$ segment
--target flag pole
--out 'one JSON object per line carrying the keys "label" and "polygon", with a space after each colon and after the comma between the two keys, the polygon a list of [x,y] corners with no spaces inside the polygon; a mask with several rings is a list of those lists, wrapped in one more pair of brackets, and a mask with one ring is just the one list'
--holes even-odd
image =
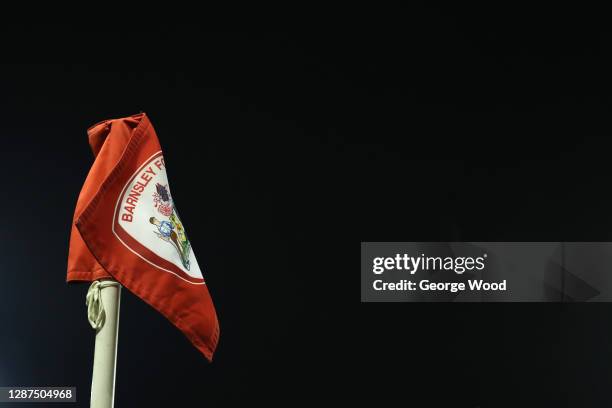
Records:
{"label": "flag pole", "polygon": [[86,301],[90,325],[96,330],[90,408],[113,408],[114,400],[118,331],[121,285],[113,280],[93,281],[87,293]]}

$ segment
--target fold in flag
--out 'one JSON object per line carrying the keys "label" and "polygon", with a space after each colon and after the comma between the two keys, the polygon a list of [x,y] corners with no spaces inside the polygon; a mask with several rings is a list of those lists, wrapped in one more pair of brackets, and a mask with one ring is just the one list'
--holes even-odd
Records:
{"label": "fold in flag", "polygon": [[88,129],[89,142],[95,156],[95,160],[79,195],[72,226],[68,263],[67,281],[92,281],[102,279],[114,279],[161,313],[187,336],[194,345],[211,361],[219,338],[219,326],[214,306],[201,271],[176,208],[168,183],[164,158],[155,130],[145,113],[129,117],[101,122]]}

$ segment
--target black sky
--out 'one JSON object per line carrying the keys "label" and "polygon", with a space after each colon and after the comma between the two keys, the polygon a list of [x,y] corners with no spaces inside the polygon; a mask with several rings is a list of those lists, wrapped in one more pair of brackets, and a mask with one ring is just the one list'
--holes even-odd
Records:
{"label": "black sky", "polygon": [[405,27],[392,31],[349,29],[327,33],[212,33],[195,26],[163,26],[145,31],[46,26],[5,28],[0,69],[1,202],[3,247],[0,258],[0,385],[78,386],[79,407],[88,406],[94,335],[85,317],[85,286],[64,284],[71,218],[77,196],[92,160],[85,131],[94,122],[144,111],[150,116],[164,149],[172,190],[217,307],[222,333],[215,361],[209,365],[179,332],[145,304],[124,290],[121,310],[116,407],[285,406],[373,401],[374,406],[408,405],[421,406],[609,406],[610,352],[609,305],[502,304],[498,305],[359,304],[359,242],[364,241],[490,240],[609,240],[612,233],[609,153],[611,149],[609,118],[612,63],[612,37],[587,20],[545,17],[484,19],[470,11],[426,10],[412,13]]}

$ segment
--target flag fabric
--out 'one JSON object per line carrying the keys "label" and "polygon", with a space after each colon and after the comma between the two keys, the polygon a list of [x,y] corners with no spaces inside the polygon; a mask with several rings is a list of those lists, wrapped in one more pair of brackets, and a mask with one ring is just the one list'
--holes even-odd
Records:
{"label": "flag fabric", "polygon": [[166,165],[156,133],[146,114],[142,113],[128,117],[103,121],[89,128],[88,137],[95,159],[78,198],[71,233],[68,263],[67,281],[92,281],[102,279],[114,279],[157,310],[182,331],[198,350],[210,361],[216,348],[219,337],[219,326],[214,306],[201,270],[176,207],[167,179]]}

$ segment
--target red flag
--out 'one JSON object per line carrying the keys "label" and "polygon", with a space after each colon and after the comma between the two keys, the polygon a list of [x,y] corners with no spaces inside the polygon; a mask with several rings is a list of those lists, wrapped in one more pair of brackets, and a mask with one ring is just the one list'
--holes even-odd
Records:
{"label": "red flag", "polygon": [[71,235],[68,263],[67,281],[91,281],[106,278],[114,279],[160,312],[186,335],[208,360],[212,360],[219,336],[219,327],[215,309],[206,284],[174,202],[167,179],[165,162],[155,130],[145,113],[101,122],[88,129],[89,142],[95,156],[95,160],[83,186],[76,206]]}

